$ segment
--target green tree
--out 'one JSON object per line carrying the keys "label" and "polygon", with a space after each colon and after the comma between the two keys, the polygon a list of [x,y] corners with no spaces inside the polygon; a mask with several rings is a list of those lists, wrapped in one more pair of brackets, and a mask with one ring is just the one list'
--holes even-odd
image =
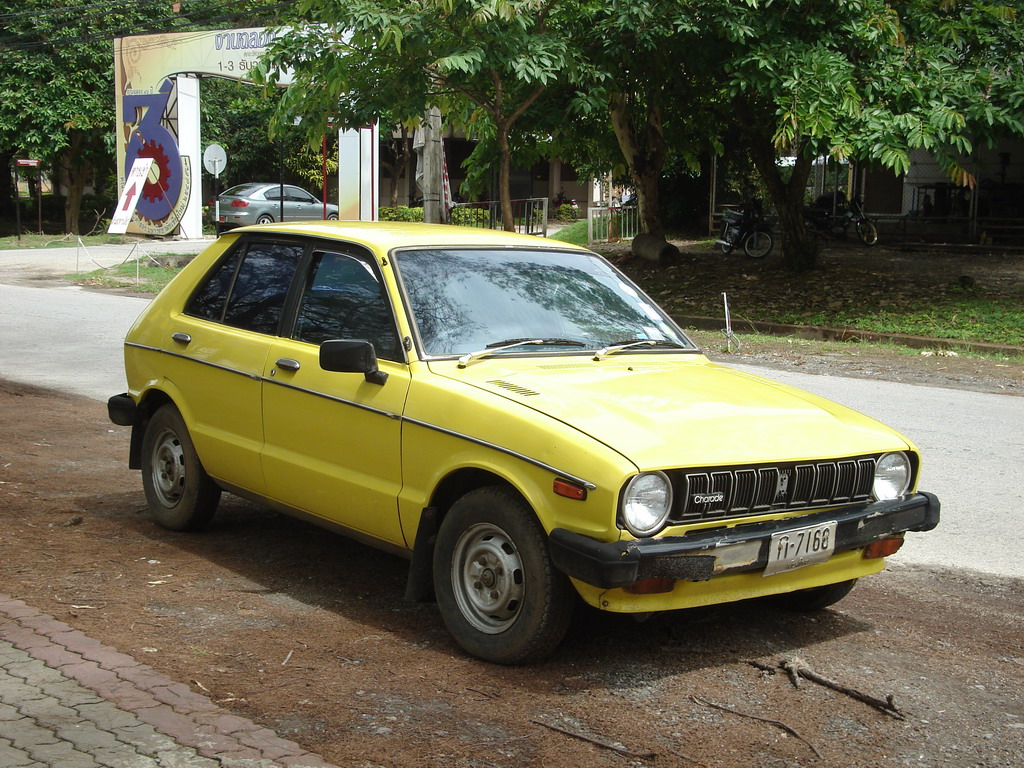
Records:
{"label": "green tree", "polygon": [[[164,32],[238,24],[242,19],[247,26],[277,19],[279,4],[273,0],[249,0],[230,4],[230,13],[218,0],[190,0],[182,13],[175,13],[171,3],[148,0],[128,3],[111,0],[96,0],[84,4],[76,0],[15,0],[0,6],[0,51],[4,64],[0,71],[0,162],[19,155],[40,158],[53,172],[59,185],[65,189],[65,229],[77,234],[83,191],[90,182],[101,187],[114,168],[114,126],[115,114],[112,40],[117,36],[143,32]],[[0,185],[1,201],[8,184]]]}
{"label": "green tree", "polygon": [[[937,157],[957,182],[972,183],[963,163],[978,142],[989,141],[1001,133],[1024,134],[1019,117],[1024,90],[1024,37],[1009,6],[938,0],[861,0],[825,4],[809,0],[774,2],[767,0],[694,0],[705,45],[686,59],[695,66],[720,71],[719,123],[739,130],[767,187],[780,217],[784,262],[794,272],[816,267],[817,247],[806,231],[802,214],[806,183],[815,157],[876,161],[900,174],[909,168],[911,151],[924,148]],[[794,157],[794,165],[785,176],[777,160],[781,154]]]}
{"label": "green tree", "polygon": [[84,188],[110,154],[113,141],[113,92],[112,57],[109,42],[98,30],[124,27],[133,23],[138,14],[129,6],[82,6],[69,0],[23,0],[5,9],[0,45],[6,65],[0,71],[0,146],[43,160],[66,180],[65,226],[68,232],[78,232],[78,217]]}
{"label": "green tree", "polygon": [[439,107],[447,118],[481,138],[493,140],[497,148],[502,215],[506,229],[514,228],[510,194],[510,175],[513,132],[542,95],[571,69],[570,48],[553,21],[563,4],[556,0],[329,0],[302,0],[299,5],[301,20],[310,26],[284,32],[265,59],[265,81],[274,83],[277,69],[288,68],[294,72],[294,85],[284,100],[278,126],[301,115],[311,136],[322,130],[315,116],[333,115],[352,128],[378,118],[386,125],[417,119],[431,106]]}

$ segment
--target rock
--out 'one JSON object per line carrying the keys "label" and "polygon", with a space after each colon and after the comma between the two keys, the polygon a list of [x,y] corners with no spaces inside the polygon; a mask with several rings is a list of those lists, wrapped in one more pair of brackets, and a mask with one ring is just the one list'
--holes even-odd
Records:
{"label": "rock", "polygon": [[632,252],[635,256],[663,265],[675,262],[679,259],[680,253],[677,247],[669,243],[662,238],[645,233],[641,233],[632,240]]}

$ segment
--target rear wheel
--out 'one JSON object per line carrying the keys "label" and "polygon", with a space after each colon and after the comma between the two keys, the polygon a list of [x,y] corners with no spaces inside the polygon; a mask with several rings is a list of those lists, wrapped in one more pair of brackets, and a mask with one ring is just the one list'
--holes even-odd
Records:
{"label": "rear wheel", "polygon": [[753,258],[762,258],[766,256],[771,252],[773,245],[773,238],[768,232],[762,231],[754,231],[748,236],[744,242],[744,251],[747,256]]}
{"label": "rear wheel", "polygon": [[836,603],[848,595],[856,583],[857,579],[851,579],[843,582],[794,592],[777,596],[777,601],[784,607],[790,610],[804,612],[814,611],[823,609]]}
{"label": "rear wheel", "polygon": [[569,579],[555,569],[549,557],[545,533],[527,505],[512,490],[497,486],[472,490],[453,505],[441,524],[434,552],[433,577],[438,604],[443,621],[457,643],[473,656],[499,664],[519,664],[544,658],[553,652],[568,630],[574,601]]}
{"label": "rear wheel", "polygon": [[259,224],[268,224],[274,222],[274,218],[269,214],[262,214],[257,218],[256,223]]}
{"label": "rear wheel", "polygon": [[878,241],[878,233],[875,224],[869,220],[865,219],[858,222],[856,226],[858,236],[864,245],[870,247],[875,245]]}
{"label": "rear wheel", "polygon": [[165,528],[181,531],[202,529],[209,523],[219,502],[221,490],[206,473],[200,461],[181,415],[173,405],[165,404],[155,412],[147,425],[142,444],[142,471],[144,490],[150,507],[157,522]]}

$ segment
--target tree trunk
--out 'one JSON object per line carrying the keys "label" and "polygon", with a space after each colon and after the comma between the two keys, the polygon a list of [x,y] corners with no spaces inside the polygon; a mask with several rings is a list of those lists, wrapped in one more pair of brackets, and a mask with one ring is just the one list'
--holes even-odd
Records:
{"label": "tree trunk", "polygon": [[801,151],[797,156],[788,181],[783,180],[774,143],[768,136],[758,132],[753,110],[748,107],[741,107],[746,117],[747,128],[746,132],[753,162],[766,185],[779,218],[778,222],[781,232],[781,245],[784,267],[791,272],[798,273],[810,271],[817,268],[820,246],[815,237],[808,231],[804,215],[804,197],[807,181],[813,166],[813,158]]}
{"label": "tree trunk", "polygon": [[14,163],[14,156],[11,152],[0,151],[0,187],[0,216],[6,217],[9,216],[13,218],[14,214],[14,202],[15,198],[14,189],[13,173],[11,169]]}
{"label": "tree trunk", "polygon": [[501,217],[504,231],[509,232],[515,231],[510,185],[511,169],[511,154],[509,142],[509,125],[507,121],[499,120],[496,126],[496,135],[499,152],[499,194]]}
{"label": "tree trunk", "polygon": [[84,189],[90,178],[92,171],[91,164],[83,158],[82,148],[85,143],[81,133],[74,131],[70,134],[70,145],[60,152],[60,164],[64,171],[68,182],[65,200],[65,233],[80,234],[79,227],[79,221]]}
{"label": "tree trunk", "polygon": [[395,208],[398,204],[398,190],[400,181],[408,163],[410,155],[410,149],[408,131],[404,125],[399,125],[400,137],[388,139],[388,145],[391,151],[391,162],[381,161],[387,173],[390,181],[389,197],[390,207]]}
{"label": "tree trunk", "polygon": [[621,93],[614,93],[611,99],[611,122],[621,151],[627,163],[631,179],[636,188],[641,231],[659,238],[664,238],[664,230],[661,219],[658,185],[667,152],[665,143],[661,108],[656,102],[649,102],[645,110],[645,122],[642,132],[637,128],[629,109],[629,98]]}

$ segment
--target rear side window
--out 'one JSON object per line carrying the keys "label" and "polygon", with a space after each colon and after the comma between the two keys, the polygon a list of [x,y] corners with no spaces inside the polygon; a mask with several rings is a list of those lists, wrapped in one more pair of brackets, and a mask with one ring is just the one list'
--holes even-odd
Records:
{"label": "rear side window", "polygon": [[216,267],[199,287],[186,307],[186,314],[258,333],[273,334],[277,332],[288,290],[304,248],[296,244],[254,242],[238,249]]}

